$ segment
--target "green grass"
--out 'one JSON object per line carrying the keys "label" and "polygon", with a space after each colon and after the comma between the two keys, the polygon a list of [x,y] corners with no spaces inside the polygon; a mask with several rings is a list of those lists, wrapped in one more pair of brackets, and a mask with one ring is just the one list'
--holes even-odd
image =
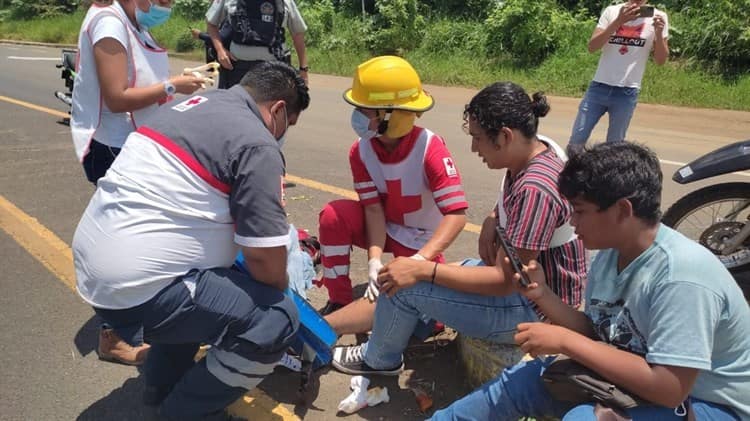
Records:
{"label": "green grass", "polygon": [[[556,53],[536,67],[522,68],[503,58],[489,59],[457,49],[438,51],[423,49],[408,52],[404,55],[418,70],[425,83],[452,86],[481,87],[498,80],[511,80],[520,84],[530,91],[540,90],[552,95],[581,96],[593,76],[599,55],[587,53],[583,45]],[[707,73],[685,63],[669,61],[665,66],[648,65],[639,102],[684,106],[742,110],[750,110],[750,73],[731,80]],[[0,38],[52,43],[75,44],[84,13],[80,11],[72,15],[18,22],[0,22]],[[350,47],[345,42],[342,47],[327,45],[323,47],[312,46],[308,48],[309,61],[315,72],[345,76],[351,76],[356,66],[369,57],[369,52]],[[204,21],[189,21],[175,15],[164,25],[154,29],[154,37],[171,51],[185,53],[199,61],[203,56],[203,45],[190,37],[188,27],[205,28]]]}

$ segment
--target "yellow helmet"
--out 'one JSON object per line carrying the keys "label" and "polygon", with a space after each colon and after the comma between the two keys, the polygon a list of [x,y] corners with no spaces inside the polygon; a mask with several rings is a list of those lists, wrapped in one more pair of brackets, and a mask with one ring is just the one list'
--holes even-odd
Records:
{"label": "yellow helmet", "polygon": [[344,99],[349,103],[357,107],[373,109],[386,109],[422,112],[431,109],[434,104],[433,98],[423,90],[419,76],[412,66],[405,60],[396,56],[380,56],[371,59],[359,65],[355,72],[352,87],[343,94]]}

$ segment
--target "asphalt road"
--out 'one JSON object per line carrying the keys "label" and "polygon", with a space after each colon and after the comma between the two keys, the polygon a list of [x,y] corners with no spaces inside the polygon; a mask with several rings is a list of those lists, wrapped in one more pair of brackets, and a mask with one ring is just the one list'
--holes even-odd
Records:
{"label": "asphalt road", "polygon": [[[106,420],[155,419],[155,414],[139,405],[142,379],[134,368],[99,362],[94,352],[97,324],[92,312],[65,283],[63,276],[43,264],[44,258],[30,254],[19,239],[0,231],[0,346],[0,420]],[[61,254],[70,242],[79,218],[93,190],[86,181],[75,158],[68,128],[57,123],[53,110],[66,112],[64,105],[52,96],[53,91],[64,88],[54,61],[59,57],[60,48],[0,44],[0,196],[33,219],[14,222],[0,216],[0,227],[40,224],[50,231],[41,237],[61,239]],[[318,211],[326,202],[340,197],[340,190],[351,190],[347,153],[354,136],[349,125],[350,108],[340,97],[350,83],[349,79],[312,74],[311,79],[312,106],[289,132],[285,150],[289,171],[297,185],[287,191],[290,220],[298,226],[315,231]],[[669,179],[679,165],[729,142],[750,138],[750,113],[679,108],[639,104],[630,131],[630,138],[651,146],[661,157],[665,176],[664,208],[697,186],[678,186]],[[501,173],[489,171],[470,151],[470,139],[460,130],[463,106],[477,90],[427,86],[438,104],[418,122],[444,136],[461,172],[471,208],[469,214],[470,223],[479,224],[494,202]],[[255,419],[286,419],[293,413],[314,421],[334,418],[338,402],[348,394],[348,376],[323,371],[318,388],[311,392],[309,406],[300,406],[295,392],[299,378],[280,369],[260,386],[266,395],[255,395]],[[435,382],[435,402],[440,408],[467,391],[452,346],[429,355],[416,355],[409,360],[419,372]],[[394,380],[378,381],[390,389],[392,402],[360,412],[351,419],[420,419],[410,392],[398,390]],[[577,109],[578,99],[551,97],[552,112],[542,121],[539,132],[565,143]],[[476,254],[476,236],[469,227],[447,254],[449,261]],[[354,257],[354,279],[365,280],[364,259],[361,252]],[[171,65],[173,74],[194,63],[173,59]],[[324,302],[324,292],[315,289],[309,293],[317,307]],[[594,139],[603,139],[606,121],[594,132]],[[746,181],[749,177],[737,175],[725,178]],[[277,408],[266,396],[282,404]],[[264,403],[275,412],[260,408]]]}

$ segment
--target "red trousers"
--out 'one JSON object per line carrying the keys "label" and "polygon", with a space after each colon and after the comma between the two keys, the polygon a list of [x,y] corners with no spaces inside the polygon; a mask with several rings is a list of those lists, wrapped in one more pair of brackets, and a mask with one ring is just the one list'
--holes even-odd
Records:
{"label": "red trousers", "polygon": [[[320,281],[328,288],[329,300],[334,303],[347,304],[353,301],[352,288],[352,282],[349,276],[350,262],[350,254],[353,245],[363,249],[367,248],[366,230],[364,216],[364,210],[359,201],[349,200],[336,200],[325,205],[319,215],[319,239],[321,246],[321,262],[323,266],[323,276]],[[392,253],[394,257],[411,256],[418,252],[399,243],[387,235],[384,252]],[[433,261],[444,262],[443,254],[439,254]]]}

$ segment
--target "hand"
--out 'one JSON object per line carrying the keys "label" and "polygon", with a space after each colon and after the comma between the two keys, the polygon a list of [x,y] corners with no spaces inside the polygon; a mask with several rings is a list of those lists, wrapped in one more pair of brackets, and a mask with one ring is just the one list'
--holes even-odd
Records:
{"label": "hand", "polygon": [[490,266],[495,265],[496,259],[496,254],[498,247],[495,228],[498,221],[493,216],[488,216],[484,221],[482,225],[478,241],[478,248],[479,256],[486,265]]}
{"label": "hand", "polygon": [[228,70],[232,70],[233,68],[232,62],[237,60],[235,56],[230,52],[223,48],[222,47],[221,51],[217,51],[217,59],[220,64],[224,68]]}
{"label": "hand", "polygon": [[640,17],[640,7],[638,4],[627,2],[621,8],[616,19],[620,25],[627,22],[634,20]]}
{"label": "hand", "polygon": [[655,33],[655,37],[659,39],[663,37],[663,30],[665,26],[665,22],[663,16],[656,14],[655,14],[653,18],[653,24]]}
{"label": "hand", "polygon": [[181,75],[175,76],[168,80],[175,86],[177,93],[185,94],[188,95],[193,93],[198,89],[202,88],[204,81],[203,77],[197,77],[194,75]]}
{"label": "hand", "polygon": [[424,278],[423,265],[433,266],[435,262],[415,259],[413,256],[409,258],[399,257],[387,264],[381,271],[378,277],[378,281],[380,285],[380,291],[385,293],[389,296],[395,295],[399,290],[410,287],[416,284],[419,280]]}
{"label": "hand", "polygon": [[380,286],[378,283],[378,274],[383,265],[380,258],[373,258],[368,261],[368,286],[366,291],[365,296],[370,303],[375,302],[379,296],[379,292]]}
{"label": "hand", "polygon": [[305,82],[305,85],[309,87],[309,75],[308,77],[309,72],[305,70],[300,70],[299,72],[301,77],[302,77]]}
{"label": "hand", "polygon": [[201,32],[199,29],[193,28],[189,28],[193,38],[196,39],[198,39]]}
{"label": "hand", "polygon": [[505,275],[505,279],[512,279],[514,287],[520,294],[533,301],[538,301],[550,291],[546,283],[546,278],[543,269],[536,260],[530,260],[528,265],[524,265],[522,270],[526,273],[531,282],[526,288],[520,284],[521,274],[515,273],[508,257],[504,257],[500,265]]}
{"label": "hand", "polygon": [[564,353],[565,344],[576,334],[572,331],[563,327],[546,323],[537,322],[533,323],[522,323],[517,326],[517,332],[514,339],[523,351],[534,357],[542,355]]}

